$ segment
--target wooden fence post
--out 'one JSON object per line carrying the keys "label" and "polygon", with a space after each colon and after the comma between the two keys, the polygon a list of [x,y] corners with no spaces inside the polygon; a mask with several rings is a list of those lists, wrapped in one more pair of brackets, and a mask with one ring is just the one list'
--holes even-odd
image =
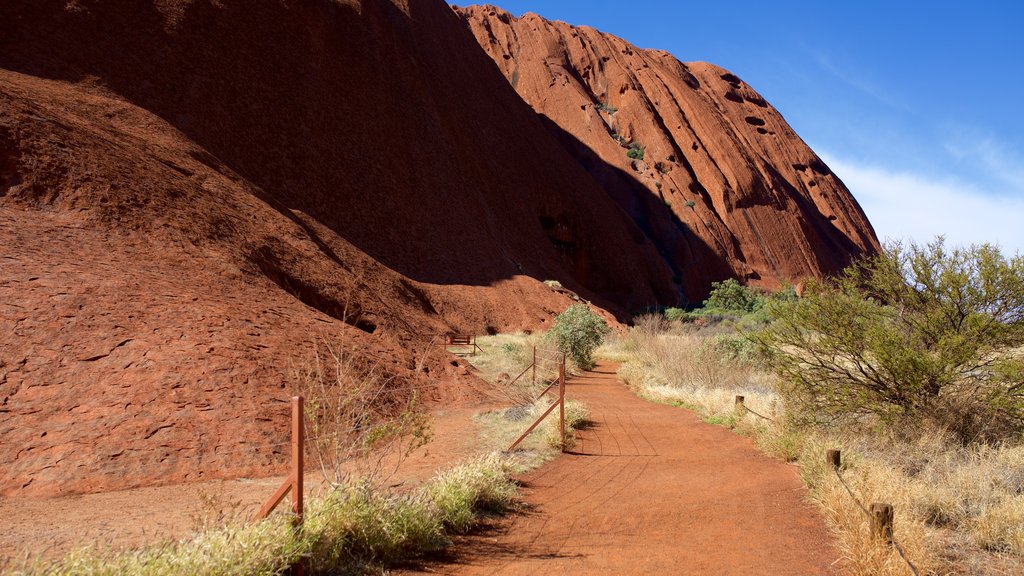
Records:
{"label": "wooden fence post", "polygon": [[566,445],[565,418],[564,398],[565,396],[565,354],[563,354],[559,372],[559,394],[560,416],[561,449],[564,453]]}
{"label": "wooden fence post", "polygon": [[735,395],[735,401],[734,410],[741,413],[745,412],[744,396],[740,395]]}
{"label": "wooden fence post", "polygon": [[303,520],[304,490],[304,402],[303,396],[294,396],[292,400],[292,471],[293,485],[292,498],[293,526],[301,527]]}
{"label": "wooden fence post", "polygon": [[532,346],[532,357],[533,355],[532,364],[532,385],[536,387],[536,366],[537,362],[536,345]]}
{"label": "wooden fence post", "polygon": [[834,449],[830,449],[826,451],[826,463],[830,465],[834,470],[839,470],[841,463],[841,454],[839,450]]}
{"label": "wooden fence post", "polygon": [[892,505],[884,503],[872,503],[870,507],[871,525],[871,533],[874,538],[883,540],[890,544],[893,542],[893,532],[894,510]]}

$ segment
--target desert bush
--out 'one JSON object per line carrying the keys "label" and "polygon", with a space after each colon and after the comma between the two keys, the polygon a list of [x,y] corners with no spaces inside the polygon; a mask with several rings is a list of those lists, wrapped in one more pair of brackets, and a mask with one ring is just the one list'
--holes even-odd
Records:
{"label": "desert bush", "polygon": [[643,160],[644,158],[645,150],[643,146],[637,143],[632,143],[629,148],[627,152],[627,157],[632,159]]}
{"label": "desert bush", "polygon": [[758,292],[751,288],[741,285],[737,280],[730,278],[720,282],[713,282],[709,297],[704,301],[703,306],[706,310],[744,314],[754,313],[763,306],[764,300]]}
{"label": "desert bush", "polygon": [[653,336],[668,331],[670,327],[670,320],[665,316],[658,314],[641,314],[634,319],[634,325],[632,329],[647,336]]}
{"label": "desert bush", "polygon": [[593,353],[602,342],[604,336],[611,331],[605,321],[596,314],[586,305],[577,303],[571,305],[555,318],[555,322],[549,334],[559,349],[563,352],[581,369],[590,369],[594,367]]}
{"label": "desert bush", "polygon": [[204,531],[184,540],[136,550],[116,551],[93,548],[85,548],[75,551],[58,561],[32,560],[18,567],[0,565],[4,573],[32,575],[71,576],[119,576],[127,574],[143,576],[179,576],[187,574],[233,575],[280,575],[305,553],[305,545],[296,534],[286,516],[278,516],[255,524],[237,524]]}
{"label": "desert bush", "polygon": [[336,487],[321,498],[311,501],[307,510],[303,533],[309,544],[310,567],[314,573],[328,573],[367,563],[393,561],[444,547],[447,543],[441,522],[429,500],[423,493],[393,494],[381,490],[372,482],[365,479],[349,479],[347,484]]}
{"label": "desert bush", "polygon": [[925,246],[889,244],[880,255],[857,262],[832,281],[811,282],[803,298],[769,303],[770,314],[777,319],[756,337],[768,355],[769,362],[786,382],[785,392],[795,411],[815,421],[859,420],[868,415],[889,426],[906,419],[926,419],[953,430],[963,442],[1018,437],[1024,423],[1024,361],[1011,350],[1024,342],[1024,257],[1005,258],[996,247],[985,245],[947,251],[941,238]]}
{"label": "desert bush", "polygon": [[450,532],[462,534],[471,529],[478,520],[478,511],[501,512],[506,510],[513,504],[517,491],[515,483],[510,479],[511,469],[509,461],[493,454],[463,464],[439,474],[425,486],[424,491],[436,509],[443,526]]}
{"label": "desert bush", "polygon": [[398,462],[430,439],[429,417],[419,402],[417,393],[388,376],[378,363],[362,357],[354,351],[321,343],[314,350],[312,360],[296,374],[297,392],[305,397],[305,421],[311,452],[326,481],[338,486],[345,485],[352,472],[367,476],[376,476],[381,472],[385,459],[391,457]]}
{"label": "desert bush", "polygon": [[[708,422],[752,435],[761,451],[797,464],[807,486],[835,533],[849,573],[868,576],[909,574],[907,566],[894,550],[871,537],[868,519],[822,458],[826,448],[840,448],[843,453],[843,476],[860,502],[884,501],[896,506],[896,535],[907,555],[924,574],[1021,574],[1024,532],[1024,446],[1009,444],[962,444],[953,433],[938,426],[915,424],[881,430],[803,426],[776,390],[777,377],[760,369],[757,361],[745,365],[750,369],[728,386],[702,386],[687,365],[695,362],[703,345],[731,358],[731,343],[722,347],[714,344],[719,339],[733,340],[741,337],[709,330],[651,337],[635,329],[614,343],[616,355],[626,363],[620,368],[619,377],[645,399],[692,410]],[[734,410],[734,396],[744,395],[747,406],[772,420]]]}
{"label": "desert bush", "polygon": [[678,308],[666,308],[663,313],[666,320],[670,322],[674,322],[678,321],[684,323],[691,322],[697,317],[684,309]]}

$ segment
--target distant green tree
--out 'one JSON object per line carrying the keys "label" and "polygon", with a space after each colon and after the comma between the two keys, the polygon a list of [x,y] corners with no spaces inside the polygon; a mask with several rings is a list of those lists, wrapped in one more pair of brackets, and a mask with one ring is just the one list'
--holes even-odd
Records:
{"label": "distant green tree", "polygon": [[992,245],[947,249],[942,238],[924,246],[889,244],[880,255],[857,262],[834,280],[811,282],[801,299],[774,299],[767,305],[774,322],[755,337],[768,354],[769,362],[784,379],[784,392],[796,416],[821,420],[839,420],[870,415],[890,424],[921,418],[932,420],[968,441],[1020,435],[1024,421],[1024,330],[1024,257],[1006,258]]}
{"label": "distant green tree", "polygon": [[593,353],[602,342],[604,337],[610,330],[605,321],[596,314],[585,304],[577,303],[571,305],[555,318],[555,323],[549,334],[554,340],[559,349],[563,352],[579,367],[588,370],[594,367]]}
{"label": "distant green tree", "polygon": [[735,279],[730,278],[720,282],[713,282],[711,291],[708,298],[704,302],[704,309],[745,314],[753,313],[761,309],[765,300],[756,290],[742,285]]}

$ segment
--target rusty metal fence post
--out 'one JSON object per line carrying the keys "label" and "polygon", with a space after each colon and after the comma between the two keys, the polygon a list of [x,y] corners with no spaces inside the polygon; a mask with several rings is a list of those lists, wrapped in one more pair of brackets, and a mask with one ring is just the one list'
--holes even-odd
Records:
{"label": "rusty metal fence post", "polygon": [[[522,435],[513,442],[506,452],[510,452],[516,448],[556,407],[560,407],[560,429],[562,450],[564,451],[566,438],[565,431],[564,405],[565,389],[565,356],[563,352],[559,372],[558,383],[559,389],[559,398],[549,406],[526,430]],[[549,390],[556,384],[556,382],[552,382],[538,398],[542,397]]]}
{"label": "rusty metal fence post", "polygon": [[292,498],[293,525],[297,528],[301,528],[303,517],[303,490],[304,446],[303,396],[296,396],[292,398],[292,410],[291,419],[292,427],[291,450],[291,466],[289,476],[278,489],[263,505],[256,515],[255,520],[265,519],[291,491]]}

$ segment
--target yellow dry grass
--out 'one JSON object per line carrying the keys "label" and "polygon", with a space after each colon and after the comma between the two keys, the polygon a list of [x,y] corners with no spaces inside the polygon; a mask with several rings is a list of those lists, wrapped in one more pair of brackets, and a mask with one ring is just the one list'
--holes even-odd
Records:
{"label": "yellow dry grass", "polygon": [[[599,354],[625,363],[619,376],[645,398],[694,410],[706,420],[751,434],[765,452],[795,462],[834,534],[847,573],[859,576],[885,576],[913,574],[896,549],[871,537],[869,518],[861,508],[877,501],[892,504],[895,510],[895,538],[921,574],[1024,574],[1024,445],[962,447],[941,430],[913,431],[885,435],[837,430],[798,429],[788,424],[784,404],[776,391],[773,377],[754,365],[719,355],[699,333],[665,333],[663,328],[635,330],[604,345]],[[851,491],[847,490],[824,460],[826,449],[841,449],[845,463],[840,473]],[[735,410],[735,395],[744,395],[746,406],[771,420]]]}

